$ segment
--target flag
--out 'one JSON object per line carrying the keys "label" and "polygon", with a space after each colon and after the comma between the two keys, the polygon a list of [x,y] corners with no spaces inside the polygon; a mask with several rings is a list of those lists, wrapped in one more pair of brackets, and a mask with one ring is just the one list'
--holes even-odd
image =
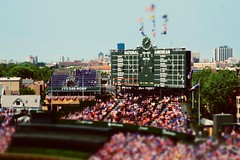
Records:
{"label": "flag", "polygon": [[165,24],[167,23],[163,24],[162,29],[163,30],[161,34],[165,34],[166,36],[167,32],[167,24]]}
{"label": "flag", "polygon": [[147,18],[152,19],[156,18],[155,17],[155,15],[151,15]]}
{"label": "flag", "polygon": [[163,19],[167,19],[167,15],[166,14],[162,16]]}
{"label": "flag", "polygon": [[146,36],[144,32],[144,27],[142,25],[140,29],[139,29],[142,35],[142,36]]}
{"label": "flag", "polygon": [[155,5],[153,4],[151,5],[147,7],[146,7],[145,11],[150,12],[154,11],[155,7]]}
{"label": "flag", "polygon": [[163,20],[164,18],[166,23],[168,20],[168,16],[166,14],[162,16]]}
{"label": "flag", "polygon": [[142,18],[144,17],[142,17],[137,20],[139,21],[137,22],[142,23],[144,19]]}
{"label": "flag", "polygon": [[199,81],[197,84],[192,87],[189,91],[192,91],[196,89],[200,86],[200,85]]}
{"label": "flag", "polygon": [[156,25],[156,23],[155,19],[152,20],[153,24],[154,29]]}
{"label": "flag", "polygon": [[156,35],[155,29],[152,29],[152,34],[154,38]]}
{"label": "flag", "polygon": [[192,68],[187,76],[188,79],[191,79],[192,75],[192,71],[193,73]]}
{"label": "flag", "polygon": [[166,35],[167,33],[167,27],[168,17],[167,19],[168,16],[166,14],[161,17],[166,20],[165,21],[165,22],[162,27],[163,29],[162,28],[162,33],[160,33]]}
{"label": "flag", "polygon": [[141,32],[142,36],[146,36],[143,30]]}

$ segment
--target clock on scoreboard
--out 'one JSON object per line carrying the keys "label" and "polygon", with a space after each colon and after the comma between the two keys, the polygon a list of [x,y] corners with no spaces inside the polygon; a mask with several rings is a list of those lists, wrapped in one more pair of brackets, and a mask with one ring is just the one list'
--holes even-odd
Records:
{"label": "clock on scoreboard", "polygon": [[148,51],[152,46],[151,41],[149,37],[145,36],[142,41],[142,46],[145,51]]}

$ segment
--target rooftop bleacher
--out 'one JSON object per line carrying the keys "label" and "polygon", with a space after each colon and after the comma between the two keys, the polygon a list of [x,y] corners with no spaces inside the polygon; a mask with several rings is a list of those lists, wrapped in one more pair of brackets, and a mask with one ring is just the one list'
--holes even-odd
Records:
{"label": "rooftop bleacher", "polygon": [[68,77],[68,75],[64,74],[56,74],[52,75],[52,84],[50,84],[54,87],[58,87],[63,86],[66,81],[66,80]]}
{"label": "rooftop bleacher", "polygon": [[74,83],[78,85],[76,86],[96,86],[96,79],[97,77],[96,70],[86,69],[87,70],[82,70],[76,69],[74,72],[74,74],[75,78]]}

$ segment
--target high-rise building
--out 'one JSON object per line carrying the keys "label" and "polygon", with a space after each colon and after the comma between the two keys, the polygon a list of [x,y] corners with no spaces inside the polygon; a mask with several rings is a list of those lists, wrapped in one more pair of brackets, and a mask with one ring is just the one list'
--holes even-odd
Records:
{"label": "high-rise building", "polygon": [[231,57],[233,57],[233,48],[231,48],[227,46],[220,46],[219,48],[215,48],[213,51],[213,62],[217,62],[224,61]]}
{"label": "high-rise building", "polygon": [[101,51],[98,55],[98,58],[103,58],[104,56],[104,55]]}
{"label": "high-rise building", "polygon": [[59,58],[59,62],[64,62],[65,59],[64,56],[60,56]]}
{"label": "high-rise building", "polygon": [[200,63],[200,53],[191,53],[191,62],[194,63]]}
{"label": "high-rise building", "polygon": [[35,63],[33,64],[38,63],[38,57],[37,56],[29,55],[26,59],[27,62],[33,63]]}

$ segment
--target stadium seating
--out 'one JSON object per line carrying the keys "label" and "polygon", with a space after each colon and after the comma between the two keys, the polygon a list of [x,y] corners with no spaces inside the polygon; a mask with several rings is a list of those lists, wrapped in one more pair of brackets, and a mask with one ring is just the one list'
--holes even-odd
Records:
{"label": "stadium seating", "polygon": [[86,69],[88,70],[82,70],[76,69],[74,72],[75,79],[74,81],[76,85],[77,83],[77,86],[96,86],[96,79],[97,77],[96,70]]}
{"label": "stadium seating", "polygon": [[52,75],[52,84],[50,84],[54,87],[59,87],[63,86],[66,81],[66,80],[68,77],[68,75],[64,74],[56,74]]}

